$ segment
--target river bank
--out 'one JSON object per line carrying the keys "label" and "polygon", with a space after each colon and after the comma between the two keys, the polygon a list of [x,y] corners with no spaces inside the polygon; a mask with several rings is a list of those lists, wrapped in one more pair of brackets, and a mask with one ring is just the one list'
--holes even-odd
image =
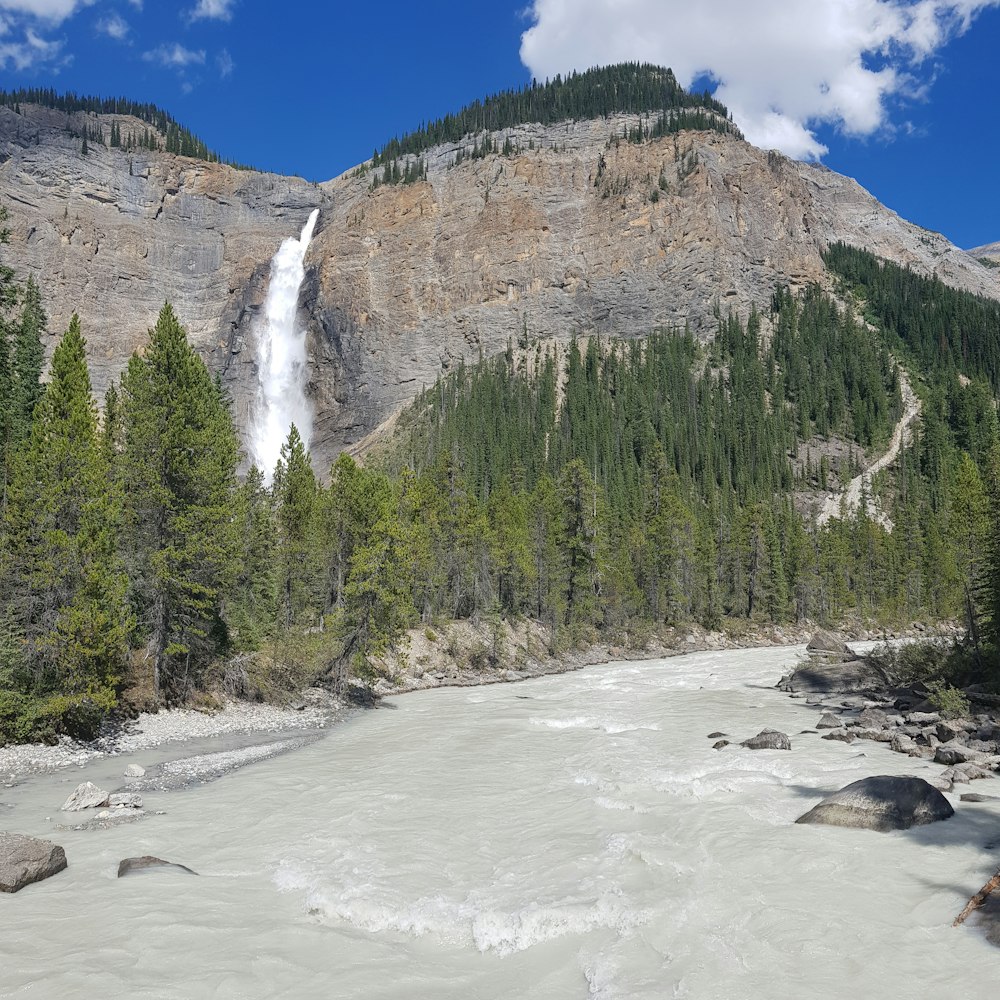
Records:
{"label": "river bank", "polygon": [[[380,665],[386,676],[376,683],[375,692],[380,698],[440,687],[472,687],[517,682],[613,662],[665,659],[697,652],[804,646],[817,628],[812,622],[799,626],[753,626],[727,631],[715,631],[693,625],[642,636],[642,644],[593,643],[552,653],[552,634],[542,623],[529,620],[497,623],[467,620],[451,622],[441,630],[425,627],[411,629],[397,652]],[[109,730],[94,742],[83,742],[64,737],[55,745],[37,744],[0,746],[0,788],[36,774],[78,767],[102,758],[123,756],[143,750],[231,736],[293,735],[300,730],[327,730],[349,711],[344,702],[323,689],[313,688],[303,691],[294,708],[228,699],[219,710],[167,709],[154,714],[146,712]],[[859,626],[841,633],[850,641],[861,642],[936,634],[955,635],[959,627],[913,624],[909,629],[889,632]]]}
{"label": "river bank", "polygon": [[[66,999],[144,995],[189,1000],[258,995],[311,1000],[329,996],[331,981],[342,1000],[431,996],[444,1000],[536,1000],[710,998],[757,1000],[762,996],[867,997],[900,990],[911,1000],[932,1000],[944,991],[984,1000],[995,992],[997,954],[974,928],[950,929],[951,921],[993,870],[1000,803],[967,804],[948,792],[956,814],[946,822],[889,834],[795,823],[830,792],[871,774],[936,776],[943,766],[890,753],[887,745],[825,741],[814,731],[819,709],[774,687],[802,655],[798,646],[686,654],[659,661],[623,662],[517,684],[449,688],[387,699],[386,710],[354,713],[314,743],[207,785],[143,796],[156,815],[142,823],[100,830],[75,829],[55,809],[81,777],[76,770],[41,776],[1,795],[17,828],[65,846],[68,870],[11,898],[2,992]],[[119,861],[146,853],[186,865],[200,878],[162,872],[118,880]],[[739,745],[767,726],[790,734],[792,750],[750,750]],[[95,781],[121,773],[127,757],[93,762],[82,774]],[[732,743],[715,751],[719,731]]]}

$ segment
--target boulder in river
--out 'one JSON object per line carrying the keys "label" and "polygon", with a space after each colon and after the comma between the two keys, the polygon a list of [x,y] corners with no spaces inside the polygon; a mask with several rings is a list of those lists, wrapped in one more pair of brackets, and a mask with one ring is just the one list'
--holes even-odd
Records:
{"label": "boulder in river", "polygon": [[740,743],[745,748],[755,750],[768,749],[791,750],[791,743],[787,734],[771,729],[765,729],[755,736]]}
{"label": "boulder in river", "polygon": [[871,707],[863,709],[858,718],[858,724],[862,727],[868,729],[885,729],[889,725],[887,713],[880,709]]}
{"label": "boulder in river", "polygon": [[718,739],[723,738],[727,736],[727,734],[723,732],[718,731],[708,734],[707,739]]}
{"label": "boulder in river", "polygon": [[724,739],[716,741],[713,745],[713,750],[720,750],[729,745],[731,741]]}
{"label": "boulder in river", "polygon": [[820,630],[813,635],[806,646],[807,652],[851,659],[855,659],[855,654],[839,636],[832,632],[825,630]]}
{"label": "boulder in river", "polygon": [[851,731],[841,727],[840,729],[832,730],[820,737],[825,740],[838,741],[849,743],[855,741],[855,736]]}
{"label": "boulder in river", "polygon": [[137,809],[142,809],[143,805],[142,797],[138,793],[124,792],[110,795],[108,805],[112,808]]}
{"label": "boulder in river", "polygon": [[61,808],[62,811],[79,811],[90,808],[100,808],[108,805],[110,794],[88,781],[79,785],[69,797]]}
{"label": "boulder in river", "polygon": [[934,760],[938,763],[949,765],[961,764],[970,762],[975,763],[981,763],[987,759],[987,755],[979,751],[973,750],[963,744],[953,741],[936,747]]}
{"label": "boulder in river", "polygon": [[194,875],[199,874],[186,866],[176,863],[169,862],[153,856],[143,856],[124,859],[119,863],[118,878],[151,870],[172,870],[182,873]]}
{"label": "boulder in river", "polygon": [[51,842],[17,834],[0,832],[0,892],[14,893],[28,885],[48,878],[67,868],[67,859],[63,848]]}
{"label": "boulder in river", "polygon": [[841,728],[843,724],[841,719],[829,712],[825,712],[816,724],[816,729],[834,729]]}
{"label": "boulder in river", "polygon": [[876,691],[885,687],[887,679],[884,673],[862,659],[840,662],[827,662],[811,659],[798,666],[791,674],[784,677],[778,682],[777,689],[788,692],[825,694]]}
{"label": "boulder in river", "polygon": [[142,766],[133,763],[128,765],[124,770],[124,777],[129,778],[134,778],[143,777],[146,772]]}
{"label": "boulder in river", "polygon": [[960,796],[961,802],[979,803],[995,801],[1000,801],[1000,796],[987,795],[976,793],[965,793]]}
{"label": "boulder in river", "polygon": [[901,830],[950,818],[955,811],[942,793],[922,778],[903,776],[873,776],[858,780],[824,799],[795,822],[802,824],[823,824],[880,831]]}

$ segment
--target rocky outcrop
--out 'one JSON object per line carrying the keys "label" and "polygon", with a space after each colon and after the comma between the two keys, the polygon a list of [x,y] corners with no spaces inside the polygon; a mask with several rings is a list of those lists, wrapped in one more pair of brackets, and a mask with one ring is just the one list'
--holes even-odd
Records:
{"label": "rocky outcrop", "polygon": [[270,260],[282,239],[297,234],[314,206],[322,211],[307,259],[299,313],[310,332],[308,390],[316,405],[313,455],[323,471],[339,449],[356,444],[425,386],[464,361],[502,351],[510,341],[559,340],[590,333],[642,336],[657,326],[684,326],[705,338],[715,332],[715,312],[766,307],[775,286],[831,285],[819,254],[830,241],[841,239],[974,292],[1000,297],[1000,275],[937,235],[905,222],[848,178],[715,133],[688,133],[638,145],[616,141],[633,118],[522,127],[504,133],[521,152],[455,162],[456,145],[428,152],[426,182],[371,190],[371,175],[355,170],[323,185],[155,153],[122,151],[92,144],[86,158],[67,129],[82,131],[83,118],[23,105],[21,114],[0,108],[0,191],[11,212],[13,266],[40,276],[53,331],[64,328],[73,309],[81,314],[99,392],[145,336],[164,299],[171,299],[201,353],[223,376],[244,424],[256,386],[255,318],[266,289]]}
{"label": "rocky outcrop", "polygon": [[873,776],[856,781],[824,799],[795,822],[802,824],[822,824],[880,831],[902,830],[946,819],[954,815],[954,810],[940,791],[922,779],[914,777],[886,776]]}
{"label": "rocky outcrop", "polygon": [[63,848],[51,842],[22,835],[0,832],[0,892],[14,893],[28,885],[44,880],[66,869],[67,859]]}

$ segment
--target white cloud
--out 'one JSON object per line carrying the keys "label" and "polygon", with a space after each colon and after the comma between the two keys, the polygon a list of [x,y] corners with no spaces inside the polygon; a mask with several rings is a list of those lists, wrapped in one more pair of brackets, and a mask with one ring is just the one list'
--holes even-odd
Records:
{"label": "white cloud", "polygon": [[671,67],[684,87],[705,73],[720,83],[715,95],[728,106],[749,140],[763,148],[777,148],[794,157],[818,159],[827,151],[812,130],[822,122],[855,136],[868,136],[889,126],[889,97],[922,97],[927,60],[950,39],[966,31],[979,11],[1000,5],[1000,0],[534,0],[527,13],[534,24],[522,35],[521,58],[537,79],[622,61],[646,61]]}
{"label": "white cloud", "polygon": [[129,25],[118,13],[113,13],[97,22],[97,29],[102,33],[117,41],[124,41],[128,38],[130,31]]}
{"label": "white cloud", "polygon": [[0,8],[21,14],[25,14],[57,24],[62,22],[82,8],[91,6],[96,0],[0,0]]}
{"label": "white cloud", "polygon": [[43,39],[32,30],[28,29],[21,40],[8,40],[10,26],[4,22],[1,33],[4,37],[4,41],[0,43],[0,68],[6,69],[9,67],[17,71],[58,63],[62,50],[62,42]]}
{"label": "white cloud", "polygon": [[209,19],[214,19],[228,21],[232,19],[232,13],[236,0],[199,0],[190,14],[190,20]]}
{"label": "white cloud", "polygon": [[154,49],[143,53],[142,57],[145,61],[159,64],[165,67],[182,70],[191,66],[204,65],[206,58],[205,50],[194,50],[188,49],[178,43],[160,45]]}
{"label": "white cloud", "polygon": [[231,55],[227,49],[222,49],[216,57],[216,63],[220,77],[224,79],[230,76],[233,72],[235,68],[235,63]]}

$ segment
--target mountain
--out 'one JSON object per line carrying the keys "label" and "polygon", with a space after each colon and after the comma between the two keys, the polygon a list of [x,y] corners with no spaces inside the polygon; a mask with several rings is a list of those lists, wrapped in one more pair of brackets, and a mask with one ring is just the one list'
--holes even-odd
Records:
{"label": "mountain", "polygon": [[982,263],[991,261],[1000,266],[1000,242],[995,242],[968,250],[970,256]]}
{"label": "mountain", "polygon": [[1000,298],[1000,274],[934,233],[902,220],[847,177],[755,148],[723,128],[724,114],[707,106],[699,110],[701,130],[685,129],[655,137],[657,115],[630,110],[539,124],[519,121],[457,140],[428,131],[420,143],[389,145],[381,157],[321,185],[145,149],[126,150],[91,141],[84,157],[80,138],[89,128],[107,136],[149,126],[140,119],[23,104],[0,108],[0,185],[11,216],[13,265],[21,278],[33,272],[42,285],[53,332],[64,328],[74,310],[81,316],[99,392],[118,373],[153,321],[164,298],[172,301],[200,353],[223,377],[243,421],[256,393],[255,321],[263,298],[271,258],[283,238],[297,235],[311,209],[320,207],[321,217],[307,255],[299,314],[309,331],[309,389],[317,407],[312,450],[321,469],[460,361],[499,353],[510,342],[569,338],[588,333],[646,336],[654,327],[687,325],[702,340],[714,334],[717,314],[765,307],[777,285],[835,287],[820,254],[838,239],[977,294]]}

